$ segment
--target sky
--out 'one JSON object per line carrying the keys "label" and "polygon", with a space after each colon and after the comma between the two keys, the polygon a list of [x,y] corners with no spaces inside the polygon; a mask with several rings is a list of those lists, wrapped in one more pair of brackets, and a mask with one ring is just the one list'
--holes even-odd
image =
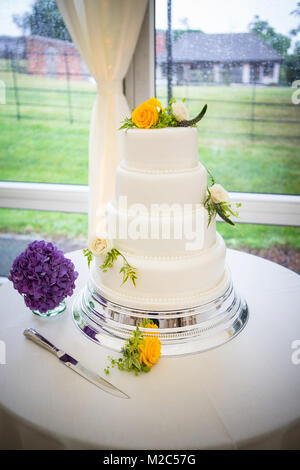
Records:
{"label": "sky", "polygon": [[[173,29],[180,28],[186,29],[182,20],[186,17],[189,28],[194,29],[200,29],[207,33],[215,33],[246,32],[249,22],[253,19],[254,15],[259,15],[262,19],[266,20],[273,26],[275,30],[281,33],[286,34],[299,23],[299,20],[289,13],[296,8],[297,0],[173,0],[172,5],[172,25]],[[165,29],[167,25],[167,0],[156,0],[156,27]]]}
{"label": "sky", "polygon": [[[173,5],[172,18],[173,28],[186,28],[186,23],[192,29],[200,29],[207,33],[246,32],[248,24],[257,13],[264,20],[265,19],[274,27],[276,31],[286,34],[300,22],[289,13],[296,8],[297,0],[173,0]],[[0,35],[11,35],[15,36],[20,35],[20,31],[12,21],[12,14],[21,14],[29,10],[34,0],[0,0]],[[167,25],[167,0],[156,0],[156,28],[165,29]]]}

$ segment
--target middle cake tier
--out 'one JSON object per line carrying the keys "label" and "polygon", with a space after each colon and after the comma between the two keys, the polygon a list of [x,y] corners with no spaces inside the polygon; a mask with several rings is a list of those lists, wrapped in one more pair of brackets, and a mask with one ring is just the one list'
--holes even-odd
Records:
{"label": "middle cake tier", "polygon": [[175,171],[163,170],[156,171],[144,170],[136,170],[122,163],[116,170],[114,205],[118,205],[120,198],[126,198],[127,207],[133,204],[143,204],[148,208],[153,204],[194,204],[203,203],[206,197],[207,177],[207,173],[205,168],[201,163],[197,163],[194,167]]}
{"label": "middle cake tier", "polygon": [[213,218],[209,225],[208,213],[202,204],[192,205],[179,205],[181,204],[167,205],[153,204],[149,210],[146,206],[116,207],[111,201],[107,206],[106,211],[107,235],[112,242],[112,246],[121,251],[131,252],[142,255],[155,256],[172,256],[177,255],[182,256],[208,249],[216,242],[216,224]]}

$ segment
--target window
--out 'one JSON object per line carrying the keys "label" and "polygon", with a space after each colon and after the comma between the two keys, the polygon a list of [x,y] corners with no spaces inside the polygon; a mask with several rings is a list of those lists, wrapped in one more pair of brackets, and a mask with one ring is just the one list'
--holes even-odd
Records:
{"label": "window", "polygon": [[[62,40],[63,32],[58,31],[57,37],[47,37],[48,32],[43,25],[39,27],[37,19],[33,16],[34,25],[33,30],[26,29],[25,36],[20,26],[27,12],[31,11],[32,3],[27,0],[12,2],[5,1],[1,6],[2,30],[6,34],[0,37],[0,80],[6,84],[6,102],[0,106],[0,141],[1,163],[1,180],[52,183],[87,184],[89,126],[91,109],[96,93],[96,87],[74,44],[68,40]],[[13,19],[14,15],[18,15],[19,28]],[[52,9],[57,9],[55,2],[48,2]]]}
{"label": "window", "polygon": [[[208,112],[198,126],[199,138],[199,159],[213,174],[216,180],[232,192],[233,200],[242,200],[241,221],[264,224],[279,224],[283,227],[245,224],[236,232],[221,223],[217,229],[223,234],[229,246],[243,248],[258,253],[258,245],[263,250],[274,249],[274,261],[282,262],[276,250],[292,247],[298,270],[300,270],[299,259],[299,228],[284,227],[285,223],[300,225],[299,195],[300,165],[299,145],[300,141],[300,106],[293,103],[292,96],[295,91],[292,87],[293,80],[300,79],[300,59],[296,52],[300,35],[294,37],[289,33],[300,21],[299,15],[290,13],[296,9],[296,1],[281,1],[271,6],[267,0],[261,1],[240,2],[236,0],[203,2],[173,0],[169,1],[156,1],[156,46],[156,89],[156,94],[165,106],[169,98],[168,89],[172,89],[172,95],[176,100],[185,99],[191,117],[196,116],[204,104],[208,103]],[[168,4],[171,9],[171,51],[167,52]],[[167,75],[168,58],[171,52],[172,74]],[[269,26],[274,29],[271,36]]]}
{"label": "window", "polygon": [[265,77],[269,77],[272,78],[274,74],[274,63],[265,63],[267,64],[263,64],[263,74]]}
{"label": "window", "polygon": [[0,235],[0,285],[1,283],[1,277],[7,277],[14,259],[19,253],[23,251],[30,242],[36,239],[42,239],[51,240],[61,249],[67,252],[82,248],[86,246],[87,229],[87,215],[61,212],[50,212],[34,210],[4,209],[0,209],[1,226]]}
{"label": "window", "polygon": [[[167,77],[168,54],[166,37],[167,31],[167,1],[156,2],[157,51],[156,56],[156,94],[165,105],[167,101],[168,79],[172,86],[172,96],[178,100],[185,98],[191,116],[196,116],[206,102],[209,110],[199,125],[199,158],[214,175],[216,179],[224,184],[230,191],[283,194],[299,194],[300,166],[299,150],[300,136],[300,105],[293,104],[289,62],[286,58],[292,56],[300,36],[293,38],[290,31],[300,18],[290,13],[296,8],[296,1],[281,1],[269,9],[269,1],[243,3],[235,0],[230,0],[225,3],[221,0],[214,0],[205,3],[188,0],[184,2],[173,0],[171,4],[172,12],[172,75]],[[271,36],[269,28],[274,28]]]}
{"label": "window", "polygon": [[[297,25],[297,16],[289,14],[297,6],[295,1],[285,0],[270,9],[268,0],[247,2],[247,6],[236,0],[222,1],[213,0],[203,6],[203,2],[172,0],[172,89],[174,97],[178,99],[185,97],[191,115],[196,114],[205,102],[209,107],[207,115],[199,127],[199,158],[232,193],[232,197],[242,201],[241,222],[247,222],[247,238],[238,230],[230,241],[231,246],[253,245],[256,236],[262,247],[267,237],[279,246],[286,244],[297,249],[297,232],[296,228],[249,225],[255,223],[264,224],[299,225],[299,171],[300,105],[293,104],[291,83],[300,77],[299,55],[296,54],[298,37],[290,37],[292,41],[286,56],[276,55],[270,61],[264,56],[246,56],[245,37],[249,32],[248,24],[256,21],[253,15],[258,14],[279,32],[285,35]],[[67,238],[61,223],[62,218],[81,232],[71,232],[71,237],[83,239],[86,233],[86,215],[67,212],[87,211],[88,138],[90,114],[96,91],[95,85],[85,65],[70,40],[67,31],[60,26],[60,38],[50,38],[49,34],[23,32],[12,19],[12,15],[19,15],[18,23],[25,11],[30,11],[33,1],[23,0],[17,2],[3,1],[0,19],[4,38],[0,36],[0,201],[0,232],[18,235],[45,236]],[[154,0],[150,0],[150,6],[130,69],[126,78],[126,94],[132,108],[145,98],[145,89],[150,91],[154,68],[154,44],[151,26],[154,21]],[[156,62],[155,79],[156,95],[166,105],[168,80],[166,54],[167,0],[160,0],[156,5]],[[49,221],[48,226],[36,223],[42,217]],[[248,43],[248,53],[258,48]],[[227,228],[220,224],[221,234]],[[179,56],[178,44],[182,49]]]}
{"label": "window", "polygon": [[[23,21],[25,12],[31,12],[33,1],[23,0],[16,2],[5,0],[0,5],[1,34],[0,39],[0,85],[3,84],[4,96],[0,95],[0,207],[0,276],[7,276],[13,259],[29,241],[40,237],[52,240],[67,252],[86,244],[85,240],[87,233],[87,215],[80,213],[69,213],[70,210],[87,211],[87,190],[86,186],[88,179],[88,144],[90,115],[96,91],[95,85],[75,46],[67,38],[63,38],[64,31],[58,31],[58,37],[48,36],[45,24],[34,23],[35,31],[23,31],[13,19],[14,14],[19,16],[18,23]],[[54,9],[57,5],[53,2],[43,2]],[[69,212],[55,212],[60,210]]]}

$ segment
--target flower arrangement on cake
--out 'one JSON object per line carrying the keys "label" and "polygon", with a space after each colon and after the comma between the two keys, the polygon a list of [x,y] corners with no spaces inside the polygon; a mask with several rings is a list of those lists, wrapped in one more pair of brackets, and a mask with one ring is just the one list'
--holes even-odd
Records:
{"label": "flower arrangement on cake", "polygon": [[154,97],[144,102],[134,109],[130,118],[125,118],[120,129],[132,129],[136,128],[145,129],[160,129],[168,127],[186,127],[195,126],[204,116],[207,110],[207,103],[203,108],[199,114],[194,119],[190,120],[188,111],[184,103],[185,99],[180,102],[176,102],[174,98],[171,99],[169,104],[166,108],[162,108],[161,102]]}
{"label": "flower arrangement on cake", "polygon": [[[238,217],[240,213],[236,210],[233,210],[232,206],[228,192],[224,189],[222,185],[216,183],[214,178],[210,172],[208,172],[211,180],[211,185],[207,187],[207,197],[204,203],[204,207],[207,209],[209,217],[208,222],[208,227],[210,224],[212,219],[218,214],[224,221],[230,225],[235,226],[234,222],[230,218],[231,216]],[[241,207],[241,203],[236,203],[236,208]]]}
{"label": "flower arrangement on cake", "polygon": [[105,254],[105,258],[103,264],[99,267],[104,273],[108,269],[113,267],[114,263],[120,256],[123,260],[123,265],[120,269],[120,273],[122,273],[123,277],[123,285],[129,278],[136,288],[137,271],[134,267],[130,265],[124,255],[120,251],[115,248],[108,249],[109,245],[108,240],[104,238],[92,237],[89,241],[89,245],[87,249],[83,249],[83,253],[86,258],[87,256],[88,263],[88,267],[90,267],[90,264],[94,256],[97,256]]}

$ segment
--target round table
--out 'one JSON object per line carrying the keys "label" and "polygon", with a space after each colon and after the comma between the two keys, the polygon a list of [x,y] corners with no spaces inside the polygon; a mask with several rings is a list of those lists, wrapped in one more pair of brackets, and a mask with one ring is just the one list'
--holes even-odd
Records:
{"label": "round table", "polygon": [[[235,338],[221,347],[194,355],[160,359],[149,374],[136,376],[113,369],[107,379],[130,395],[131,399],[123,400],[107,394],[64,366],[51,354],[25,338],[22,333],[25,328],[33,327],[60,348],[66,351],[99,374],[104,375],[103,369],[108,364],[107,355],[119,356],[87,339],[75,326],[71,314],[73,298],[68,300],[68,308],[60,317],[43,319],[33,315],[25,305],[21,297],[8,282],[0,288],[1,307],[0,344],[5,346],[6,364],[0,364],[0,448],[51,449],[276,449],[300,449],[300,277],[295,273],[278,265],[255,256],[228,249],[227,260],[236,287],[247,300],[250,312],[249,320],[243,331]],[[80,251],[69,253],[80,274],[74,296],[84,285],[88,276],[87,262]]]}

